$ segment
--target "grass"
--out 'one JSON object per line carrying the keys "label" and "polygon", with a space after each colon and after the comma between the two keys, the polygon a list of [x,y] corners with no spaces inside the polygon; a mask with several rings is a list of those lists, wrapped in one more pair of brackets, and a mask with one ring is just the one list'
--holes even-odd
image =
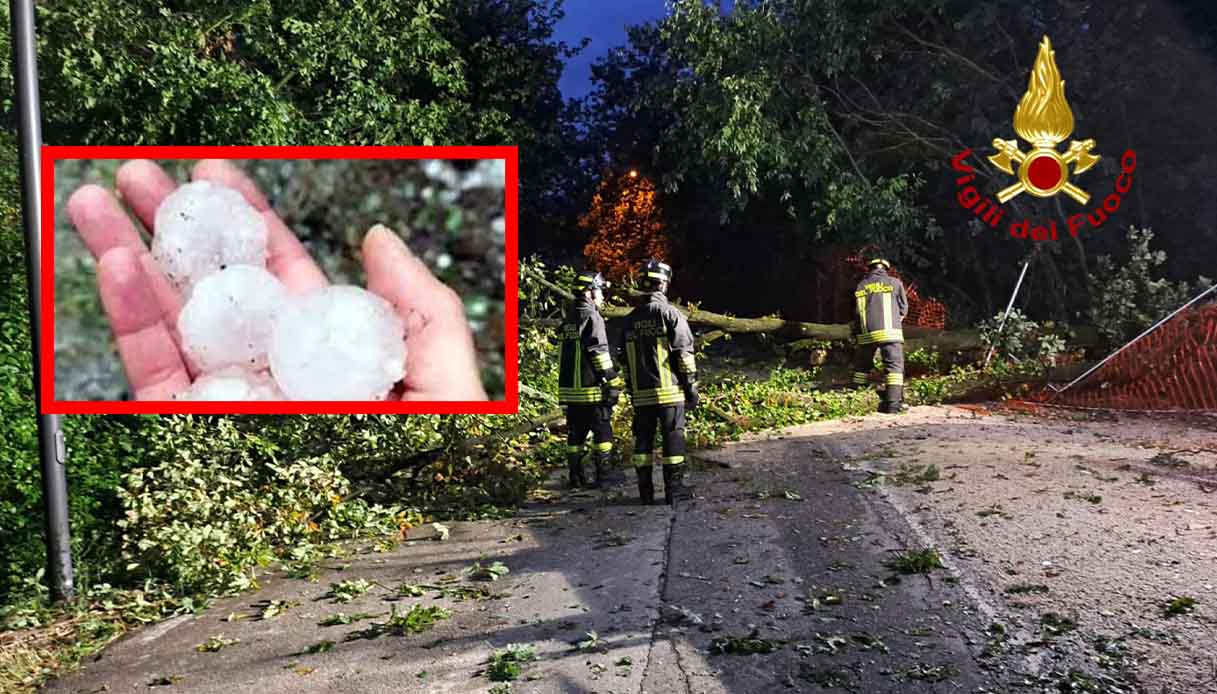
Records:
{"label": "grass", "polygon": [[35,691],[49,679],[70,671],[134,627],[197,610],[195,601],[173,596],[166,590],[152,586],[144,590],[118,590],[105,585],[79,592],[74,600],[53,608],[49,608],[44,588],[35,580],[35,593],[0,610],[0,692],[18,694]]}
{"label": "grass", "polygon": [[893,570],[903,574],[927,574],[936,569],[944,568],[940,555],[936,549],[932,548],[918,550],[908,550],[898,555],[889,562],[889,567]]}

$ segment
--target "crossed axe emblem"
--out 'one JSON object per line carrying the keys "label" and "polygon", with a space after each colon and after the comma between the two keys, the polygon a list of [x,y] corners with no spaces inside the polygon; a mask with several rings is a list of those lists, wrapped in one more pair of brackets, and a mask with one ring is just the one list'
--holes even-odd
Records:
{"label": "crossed axe emblem", "polygon": [[1094,140],[1072,141],[1068,152],[1062,156],[1051,146],[1039,143],[1027,153],[1020,151],[1017,140],[1004,140],[999,138],[992,141],[997,152],[987,158],[993,165],[1009,174],[1015,174],[1014,164],[1018,164],[1018,182],[1000,191],[997,196],[1002,204],[1021,193],[1027,192],[1038,197],[1049,197],[1058,192],[1063,192],[1081,204],[1087,203],[1090,197],[1088,193],[1068,180],[1070,164],[1074,164],[1073,173],[1079,174],[1093,167],[1101,157],[1090,153],[1096,144]]}

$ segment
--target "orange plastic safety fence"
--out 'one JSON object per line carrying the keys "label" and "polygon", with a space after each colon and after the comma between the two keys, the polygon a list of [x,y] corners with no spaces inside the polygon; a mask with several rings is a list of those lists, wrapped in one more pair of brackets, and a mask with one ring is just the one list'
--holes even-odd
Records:
{"label": "orange plastic safety fence", "polygon": [[1117,355],[1086,379],[1063,393],[1043,392],[1036,400],[1088,408],[1150,410],[1217,410],[1217,305],[1183,312]]}

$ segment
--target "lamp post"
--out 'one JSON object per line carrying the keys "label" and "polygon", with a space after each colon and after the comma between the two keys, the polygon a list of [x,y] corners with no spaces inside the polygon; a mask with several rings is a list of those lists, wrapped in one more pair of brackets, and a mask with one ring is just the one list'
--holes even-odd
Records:
{"label": "lamp post", "polygon": [[41,132],[33,0],[10,0],[11,34],[14,54],[13,67],[16,89],[23,217],[26,243],[28,300],[32,339],[33,383],[35,411],[37,418],[45,520],[45,535],[48,563],[47,575],[53,599],[58,601],[71,598],[74,592],[74,582],[68,516],[66,472],[66,446],[58,415],[43,414],[40,371],[41,313],[40,303],[41,199],[41,179],[40,162]]}

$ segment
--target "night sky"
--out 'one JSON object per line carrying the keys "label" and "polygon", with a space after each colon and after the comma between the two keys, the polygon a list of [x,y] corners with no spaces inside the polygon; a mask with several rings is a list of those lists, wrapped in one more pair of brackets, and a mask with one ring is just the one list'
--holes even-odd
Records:
{"label": "night sky", "polygon": [[564,5],[566,16],[555,28],[555,38],[576,46],[583,37],[591,38],[591,42],[580,55],[568,62],[560,83],[563,95],[568,98],[577,98],[586,95],[591,90],[590,69],[593,62],[607,53],[609,48],[626,44],[626,27],[660,18],[666,14],[666,0],[565,0]]}

